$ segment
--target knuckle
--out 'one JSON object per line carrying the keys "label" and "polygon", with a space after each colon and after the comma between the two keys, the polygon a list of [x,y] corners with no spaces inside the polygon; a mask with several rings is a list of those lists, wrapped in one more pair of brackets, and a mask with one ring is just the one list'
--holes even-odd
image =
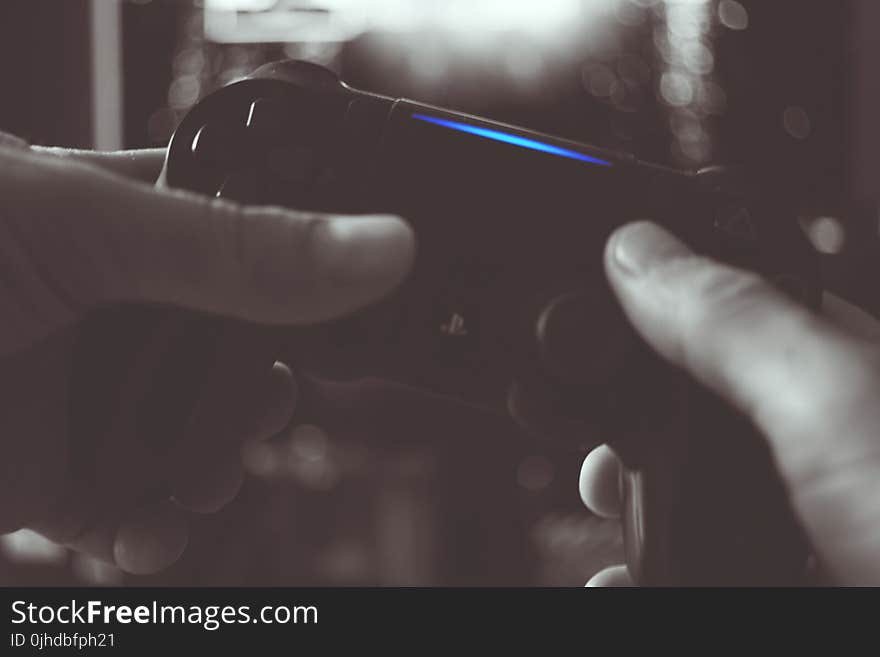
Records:
{"label": "knuckle", "polygon": [[712,332],[725,325],[740,321],[753,322],[765,319],[768,314],[776,310],[777,305],[766,282],[757,274],[741,271],[709,262],[701,258],[704,262],[697,262],[690,273],[691,281],[688,328],[701,333]]}
{"label": "knuckle", "polygon": [[762,303],[765,298],[765,285],[757,275],[723,266],[703,256],[688,256],[669,263],[658,273],[662,278],[657,289],[664,290],[667,301],[664,313],[671,313],[673,330],[671,336],[676,361],[690,367],[698,367],[701,353],[705,348],[721,330],[729,327],[734,322],[743,321],[747,315],[761,312]]}
{"label": "knuckle", "polygon": [[766,284],[757,274],[738,270],[715,264],[706,264],[700,267],[696,280],[696,290],[699,296],[700,305],[708,311],[721,311],[732,308],[739,310],[749,307],[766,297]]}

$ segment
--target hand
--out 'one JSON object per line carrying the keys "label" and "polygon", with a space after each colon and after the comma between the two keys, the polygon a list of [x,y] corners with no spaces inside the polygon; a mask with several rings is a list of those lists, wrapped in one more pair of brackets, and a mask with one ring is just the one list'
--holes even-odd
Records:
{"label": "hand", "polygon": [[[189,428],[187,474],[173,498],[119,510],[118,499],[142,499],[151,485],[182,466],[143,457],[125,429],[112,436],[112,449],[100,454],[102,482],[86,491],[71,475],[71,459],[82,458],[82,447],[69,441],[68,406],[72,346],[85,313],[101,303],[120,301],[159,303],[272,324],[293,324],[325,320],[354,310],[384,296],[406,276],[413,258],[414,242],[411,231],[398,218],[326,216],[272,208],[247,208],[186,193],[154,189],[164,152],[150,151],[111,154],[31,148],[19,140],[0,133],[0,411],[0,533],[28,526],[59,542],[115,562],[126,571],[148,574],[170,564],[182,553],[187,537],[184,511],[215,511],[235,495],[243,479],[236,439],[263,439],[284,428],[293,411],[294,390],[290,372],[279,363],[260,380],[234,382],[241,388],[235,407],[217,406]],[[221,436],[230,416],[245,413],[250,419],[243,436]]]}
{"label": "hand", "polygon": [[[630,319],[646,341],[666,359],[685,369],[749,417],[764,434],[789,491],[793,505],[810,538],[822,569],[833,582],[844,585],[880,585],[880,356],[878,324],[865,313],[836,298],[826,299],[826,319],[798,306],[756,276],[694,255],[679,241],[655,225],[643,221],[619,229],[608,242],[605,261],[608,278]],[[618,460],[606,445],[588,454],[580,473],[580,493],[586,506],[602,517],[619,516]],[[616,566],[597,573],[587,586],[630,585],[626,566]]]}

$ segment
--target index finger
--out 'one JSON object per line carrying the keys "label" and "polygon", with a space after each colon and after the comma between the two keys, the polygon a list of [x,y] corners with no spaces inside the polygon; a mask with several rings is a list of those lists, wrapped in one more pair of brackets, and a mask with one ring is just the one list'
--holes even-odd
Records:
{"label": "index finger", "polygon": [[84,163],[99,167],[117,175],[151,184],[156,182],[163,166],[166,153],[166,148],[160,148],[106,152],[38,146],[31,146],[33,152],[65,158],[71,158]]}

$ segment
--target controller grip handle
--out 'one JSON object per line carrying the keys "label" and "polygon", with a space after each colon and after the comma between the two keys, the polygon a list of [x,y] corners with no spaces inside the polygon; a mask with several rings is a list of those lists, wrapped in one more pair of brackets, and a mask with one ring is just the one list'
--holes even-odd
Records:
{"label": "controller grip handle", "polygon": [[[71,440],[76,445],[74,469],[85,481],[96,480],[94,456],[106,442],[114,440],[113,432],[121,430],[132,436],[145,451],[164,459],[172,459],[186,441],[190,420],[203,404],[225,407],[230,432],[247,431],[252,420],[238,402],[243,388],[265,383],[278,356],[281,340],[281,330],[240,321],[221,319],[177,308],[132,304],[115,304],[92,309],[79,328],[72,369],[70,414]],[[154,487],[157,494],[166,496],[174,493],[158,480]]]}
{"label": "controller grip handle", "polygon": [[684,401],[689,406],[682,432],[666,433],[645,465],[623,465],[620,476],[621,518],[628,568],[633,581],[644,586],[796,586],[807,583],[809,544],[792,508],[783,481],[776,470],[768,444],[750,421],[730,408],[722,399],[691,381]]}

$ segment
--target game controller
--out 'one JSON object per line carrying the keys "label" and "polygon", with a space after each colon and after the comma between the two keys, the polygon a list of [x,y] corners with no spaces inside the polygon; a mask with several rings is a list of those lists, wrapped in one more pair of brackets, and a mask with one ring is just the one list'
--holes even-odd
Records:
{"label": "game controller", "polygon": [[[195,364],[233,357],[245,368],[269,367],[279,357],[302,369],[333,377],[377,376],[508,412],[531,433],[570,440],[578,449],[609,442],[622,459],[623,527],[628,566],[637,583],[649,585],[797,584],[803,580],[809,551],[763,441],[750,424],[683,373],[660,361],[636,336],[611,293],[603,271],[603,250],[609,234],[619,225],[641,217],[659,222],[700,252],[758,272],[806,305],[817,309],[821,291],[815,255],[786,204],[749,190],[719,169],[685,173],[621,154],[440,108],[352,89],[325,68],[300,61],[273,63],[201,100],[183,119],[171,140],[161,184],[241,202],[350,213],[393,212],[409,220],[417,236],[418,254],[411,277],[388,298],[349,317],[315,326],[271,329],[173,311],[163,317],[163,327],[187,321],[187,329],[172,332],[161,352],[173,365],[158,368],[151,387],[165,402],[144,402],[150,423],[193,396],[184,390],[200,384]],[[117,335],[133,325],[141,338],[157,327],[143,315],[119,320]]]}

